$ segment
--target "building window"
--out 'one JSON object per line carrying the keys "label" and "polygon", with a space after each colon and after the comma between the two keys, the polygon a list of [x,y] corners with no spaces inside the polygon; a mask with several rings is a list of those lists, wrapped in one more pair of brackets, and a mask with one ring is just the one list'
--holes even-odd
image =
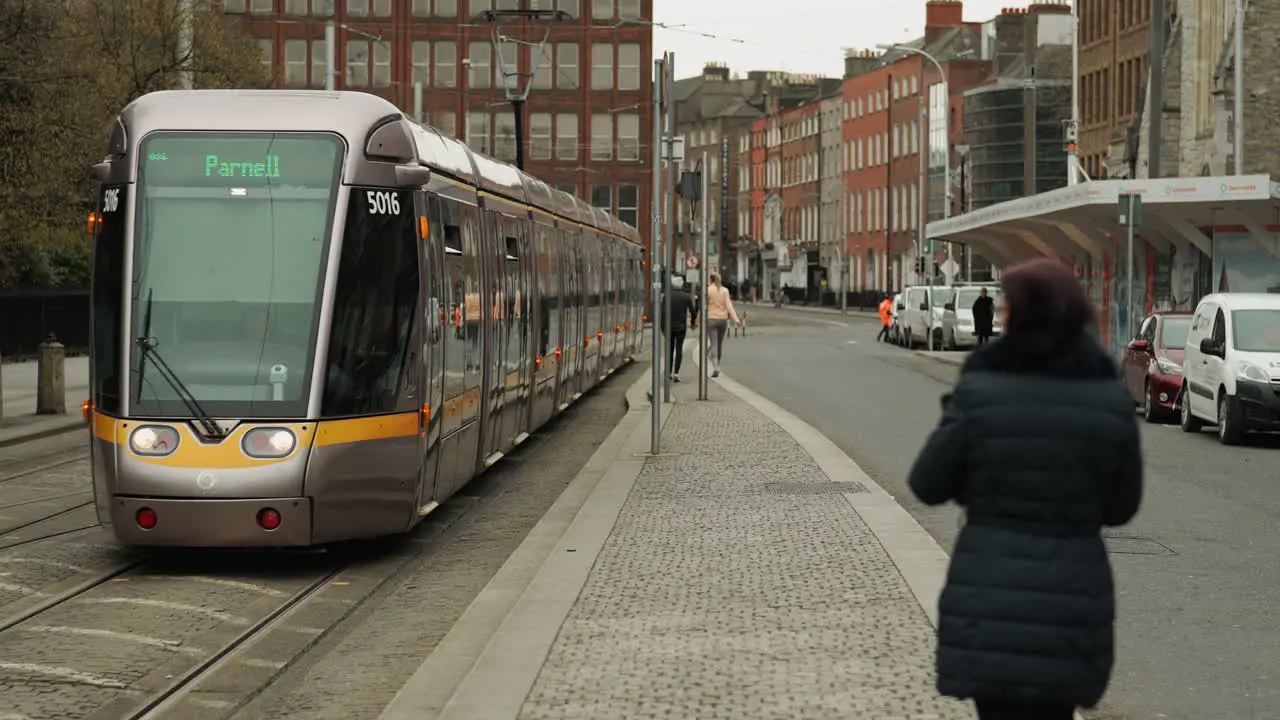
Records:
{"label": "building window", "polygon": [[529,154],[530,159],[537,160],[550,160],[552,156],[552,115],[548,113],[531,113],[529,127],[530,128],[529,137],[530,141]]}
{"label": "building window", "polygon": [[637,227],[638,207],[638,186],[630,184],[622,184],[618,185],[617,216],[619,220],[633,227]]}
{"label": "building window", "polygon": [[261,61],[270,76],[275,78],[274,65],[274,47],[271,38],[261,38],[257,40],[261,56]]}
{"label": "building window", "polygon": [[575,43],[559,43],[556,47],[556,84],[559,89],[577,89],[579,85],[579,46]]}
{"label": "building window", "polygon": [[612,156],[613,132],[613,115],[596,113],[591,116],[591,159],[596,160],[609,160]]}
{"label": "building window", "polygon": [[346,17],[367,17],[369,8],[369,0],[346,0]]}
{"label": "building window", "polygon": [[457,129],[456,114],[450,110],[438,110],[432,112],[431,125],[437,129],[443,136],[457,138]]}
{"label": "building window", "polygon": [[553,88],[554,65],[553,46],[545,45],[536,49],[530,48],[530,57],[536,68],[530,82],[533,89],[546,90]]}
{"label": "building window", "polygon": [[224,0],[223,7],[223,12],[229,14],[243,14],[246,10],[246,0]]}
{"label": "building window", "polygon": [[412,0],[411,9],[411,16],[415,18],[428,18],[431,14],[431,8],[432,0]]}
{"label": "building window", "polygon": [[592,55],[591,90],[613,90],[614,71],[613,67],[614,45],[607,43],[592,43]]}
{"label": "building window", "polygon": [[249,11],[255,15],[271,15],[274,11],[274,0],[251,0]]}
{"label": "building window", "polygon": [[560,160],[578,160],[579,137],[578,116],[570,113],[557,114],[556,121],[556,157]]}
{"label": "building window", "polygon": [[285,82],[289,85],[305,85],[308,81],[308,70],[307,41],[300,39],[296,40],[290,39],[285,42]]}
{"label": "building window", "polygon": [[326,76],[328,69],[326,57],[327,43],[323,40],[311,40],[311,67],[310,86],[322,88],[326,86]]}
{"label": "building window", "polygon": [[378,87],[389,87],[391,83],[391,63],[392,51],[389,40],[373,42],[373,86]]}
{"label": "building window", "polygon": [[351,87],[367,87],[369,83],[369,42],[365,40],[351,40],[346,43],[346,86]]}
{"label": "building window", "polygon": [[641,19],[641,4],[640,0],[618,0],[618,15],[620,20],[637,20]]}
{"label": "building window", "polygon": [[618,45],[617,71],[618,75],[618,90],[625,91],[635,91],[640,89],[641,75],[640,76],[641,54],[640,45],[636,43],[623,43]]}
{"label": "building window", "polygon": [[510,83],[513,87],[520,82],[519,65],[519,46],[512,42],[503,42],[498,45],[497,63],[495,65],[495,74],[501,87],[506,89]]}
{"label": "building window", "polygon": [[434,13],[436,17],[456,17],[458,13],[458,9],[457,0],[435,0]]}
{"label": "building window", "polygon": [[430,73],[431,49],[429,41],[421,40],[415,40],[412,44],[412,61],[413,65],[412,82],[417,83],[429,84]]}
{"label": "building window", "polygon": [[311,0],[311,16],[318,18],[329,18],[333,17],[334,8],[334,4],[333,0]]}
{"label": "building window", "polygon": [[516,159],[516,139],[514,114],[510,112],[499,112],[495,119],[494,136],[494,154],[498,159],[510,162]]}
{"label": "building window", "polygon": [[473,151],[483,154],[491,154],[489,150],[489,143],[491,132],[491,117],[488,111],[479,111],[467,113],[466,134],[465,142]]}
{"label": "building window", "polygon": [[457,47],[455,41],[436,41],[434,45],[434,86],[438,88],[457,88]]}
{"label": "building window", "polygon": [[392,4],[391,0],[374,0],[373,9],[374,16],[378,18],[388,18],[391,16]]}
{"label": "building window", "polygon": [[593,207],[612,213],[613,212],[612,201],[612,187],[608,185],[592,185],[590,201]]}
{"label": "building window", "polygon": [[556,183],[555,189],[573,196],[577,196],[577,188],[576,184],[570,183]]}
{"label": "building window", "polygon": [[473,16],[481,12],[493,9],[492,6],[492,0],[469,0],[469,12]]}
{"label": "building window", "polygon": [[492,86],[492,47],[488,41],[482,42],[470,42],[469,47],[469,61],[468,84],[470,88],[486,89]]}
{"label": "building window", "polygon": [[617,159],[627,161],[638,161],[640,157],[640,119],[638,114],[617,114],[617,134],[618,142]]}
{"label": "building window", "polygon": [[292,17],[307,16],[309,13],[309,0],[286,0],[284,10],[285,14]]}
{"label": "building window", "polygon": [[591,0],[592,18],[598,25],[603,21],[610,21],[614,19],[615,0]]}

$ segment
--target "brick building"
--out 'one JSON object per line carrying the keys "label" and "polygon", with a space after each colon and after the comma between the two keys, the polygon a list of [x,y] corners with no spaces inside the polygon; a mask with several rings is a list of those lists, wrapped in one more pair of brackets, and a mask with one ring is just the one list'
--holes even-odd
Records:
{"label": "brick building", "polygon": [[[926,212],[942,213],[944,152],[950,155],[952,168],[959,168],[959,156],[954,149],[959,137],[951,115],[952,97],[983,81],[989,68],[980,40],[980,24],[963,21],[963,4],[955,0],[931,0],[927,3],[925,35],[899,49],[892,49],[883,54],[864,52],[850,54],[846,59],[844,136],[850,161],[845,176],[848,198],[848,252],[853,292],[892,291],[917,281],[913,259],[929,249],[920,242]],[[945,118],[948,129],[939,128],[934,139],[940,145],[945,136],[948,148],[931,147],[929,98],[935,98],[933,123]],[[936,58],[946,73],[948,98],[942,98],[939,71],[916,50]],[[922,168],[933,175],[935,188],[922,181]],[[928,202],[936,194],[936,203]]]}
{"label": "brick building", "polygon": [[[336,89],[369,92],[389,99],[410,114],[415,109],[415,83],[422,83],[422,119],[447,134],[464,139],[471,148],[513,162],[515,157],[515,119],[504,92],[507,83],[524,82],[532,87],[526,106],[526,170],[536,177],[583,198],[637,227],[647,243],[651,223],[638,221],[639,209],[649,207],[652,82],[652,0],[223,0],[225,13],[244,16],[245,29],[258,40],[280,86],[325,88],[325,24],[331,17],[337,22]],[[525,8],[565,10],[573,19],[556,23],[509,19],[501,21],[501,34],[535,44],[494,43],[493,25],[474,18],[483,11]]]}
{"label": "brick building", "polygon": [[1154,0],[1130,0],[1122,3],[1088,0],[1080,6],[1079,18],[1080,70],[1080,162],[1091,179],[1136,176],[1136,138],[1143,109],[1149,66],[1150,25]]}

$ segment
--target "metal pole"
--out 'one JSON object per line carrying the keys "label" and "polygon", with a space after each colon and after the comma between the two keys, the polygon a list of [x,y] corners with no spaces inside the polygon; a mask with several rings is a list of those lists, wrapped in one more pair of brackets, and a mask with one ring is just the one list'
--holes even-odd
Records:
{"label": "metal pole", "polygon": [[[1079,2],[1074,0],[1071,4],[1071,16],[1073,37],[1072,48],[1071,95],[1071,119],[1073,127],[1079,128],[1080,120],[1080,47],[1081,37],[1080,33]],[[1068,186],[1078,185],[1079,177],[1078,147],[1067,152],[1067,176]]]}
{"label": "metal pole", "polygon": [[515,151],[516,155],[515,162],[517,168],[523,171],[524,167],[525,150],[524,145],[524,107],[525,103],[524,99],[514,98],[510,101],[511,103],[514,120],[515,142]]}
{"label": "metal pole", "polygon": [[1127,232],[1126,283],[1126,296],[1125,341],[1131,338],[1133,333],[1134,319],[1134,224],[1132,220],[1133,216],[1134,196],[1128,196],[1129,205],[1127,211],[1131,221],[1128,225]]}
{"label": "metal pole", "polygon": [[414,119],[419,122],[423,122],[423,83],[420,81],[415,81],[413,85],[414,96],[413,101],[413,111]]}
{"label": "metal pole", "polygon": [[[892,268],[891,256],[893,224],[892,183],[893,177],[892,172],[893,164],[892,160],[885,164],[885,183],[884,187],[885,197],[884,205],[885,209],[884,221],[885,235],[885,253],[883,263],[883,275],[885,284],[883,292],[890,294],[894,291],[891,278]],[[893,87],[893,76],[890,72],[886,78],[886,90],[890,101],[887,106],[886,123],[889,132],[892,133],[893,119],[892,91]]]}
{"label": "metal pole", "polygon": [[[668,268],[668,283],[671,270],[674,266],[673,217],[674,175],[675,164],[673,155],[675,130],[675,106],[673,89],[674,81],[674,54],[667,51],[664,55],[663,91],[666,108],[666,181],[663,186],[664,210],[663,214],[666,219],[664,231],[665,264]],[[671,295],[668,291],[664,296],[664,336],[669,344],[672,340],[670,332],[671,312]],[[672,402],[672,383],[671,374],[668,370],[664,375],[664,402]],[[672,356],[669,349],[664,358]],[[660,124],[655,115],[655,124]]]}
{"label": "metal pole", "polygon": [[704,149],[701,160],[701,172],[702,193],[700,250],[704,268],[702,275],[699,321],[699,400],[707,400],[709,383],[708,368],[708,341],[707,302],[709,286],[706,280],[709,270],[705,269],[706,258],[709,250],[709,204],[708,200],[709,182],[709,175],[707,171],[707,153]]}
{"label": "metal pole", "polygon": [[1234,73],[1234,175],[1244,175],[1244,51],[1244,0],[1235,0],[1234,47],[1235,64]]}
{"label": "metal pole", "polygon": [[650,256],[652,283],[650,308],[654,316],[651,328],[652,359],[651,382],[651,454],[659,454],[661,425],[661,377],[663,366],[661,330],[663,326],[662,319],[656,316],[662,288],[661,277],[662,268],[661,183],[662,154],[660,113],[662,100],[660,91],[663,75],[663,63],[660,59],[654,61],[654,86],[652,110],[653,128],[652,152],[653,158],[652,166],[653,170],[651,197],[652,212],[651,225]]}
{"label": "metal pole", "polygon": [[325,31],[325,65],[326,69],[325,84],[325,89],[333,92],[336,88],[336,22],[331,18],[326,22]]}
{"label": "metal pole", "polygon": [[1165,1],[1152,2],[1149,38],[1149,59],[1148,92],[1150,112],[1148,144],[1148,178],[1154,179],[1162,177],[1161,166],[1163,119],[1165,74],[1164,73],[1164,60],[1166,40],[1167,7]]}
{"label": "metal pole", "polygon": [[[932,286],[934,282],[933,273],[928,271],[930,264],[927,259],[929,250],[926,234],[928,200],[931,189],[928,185],[928,165],[927,161],[929,116],[927,103],[928,89],[925,73],[925,62],[923,57],[920,64],[920,77],[921,95],[918,99],[919,111],[918,121],[920,126],[916,138],[918,155],[917,210],[915,219],[918,224],[917,235],[917,255],[920,259],[920,269],[917,275],[917,282],[923,284],[924,274],[928,272],[928,285]],[[908,138],[904,137],[904,144]]]}
{"label": "metal pole", "polygon": [[178,11],[180,15],[179,22],[179,34],[175,58],[179,71],[179,85],[181,89],[188,90],[193,89],[193,74],[192,63],[193,59],[194,7],[192,0],[179,0]]}

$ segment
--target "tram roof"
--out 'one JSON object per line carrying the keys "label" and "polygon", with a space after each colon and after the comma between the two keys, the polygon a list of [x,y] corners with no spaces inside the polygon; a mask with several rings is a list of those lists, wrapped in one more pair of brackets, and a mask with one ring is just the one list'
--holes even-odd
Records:
{"label": "tram roof", "polygon": [[345,137],[352,147],[363,147],[373,130],[395,117],[407,128],[421,164],[476,188],[543,209],[570,220],[592,226],[638,243],[638,230],[597,209],[580,198],[552,189],[549,185],[507,163],[475,152],[462,142],[429,126],[412,120],[390,101],[369,93],[344,91],[268,89],[203,89],[152,92],[134,100],[119,113],[128,130],[127,141],[135,151],[138,140],[156,130],[213,131],[258,131],[335,132]]}
{"label": "tram roof", "polygon": [[1120,197],[1129,193],[1142,197],[1142,221],[1135,234],[1162,245],[1193,246],[1210,255],[1211,241],[1204,231],[1223,226],[1237,226],[1256,236],[1268,235],[1280,212],[1280,183],[1268,175],[1236,176],[1106,180],[1096,180],[996,204],[947,219],[928,222],[926,233],[929,238],[974,246],[996,262],[1011,263],[1042,256],[1091,256],[1097,260],[1114,252],[1117,243],[1125,237],[1127,228],[1119,224]]}

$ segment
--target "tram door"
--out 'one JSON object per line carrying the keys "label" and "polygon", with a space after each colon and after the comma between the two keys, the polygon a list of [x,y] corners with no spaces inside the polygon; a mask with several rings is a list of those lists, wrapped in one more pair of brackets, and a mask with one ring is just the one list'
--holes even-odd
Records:
{"label": "tram door", "polygon": [[481,210],[481,259],[483,278],[482,284],[481,313],[483,319],[481,333],[484,350],[480,424],[481,432],[478,456],[478,469],[483,469],[487,464],[488,458],[498,449],[502,408],[502,390],[505,379],[503,349],[505,334],[500,318],[499,298],[505,292],[505,250],[503,246],[501,220],[492,210]]}
{"label": "tram door", "polygon": [[417,226],[419,241],[423,304],[421,336],[423,340],[420,385],[424,390],[422,395],[426,425],[420,432],[420,445],[423,458],[419,481],[418,509],[423,508],[440,495],[439,470],[441,450],[441,432],[443,420],[444,374],[443,348],[445,330],[452,327],[447,316],[449,302],[443,289],[444,283],[442,249],[439,224],[441,217],[438,201],[420,192],[416,194]]}

